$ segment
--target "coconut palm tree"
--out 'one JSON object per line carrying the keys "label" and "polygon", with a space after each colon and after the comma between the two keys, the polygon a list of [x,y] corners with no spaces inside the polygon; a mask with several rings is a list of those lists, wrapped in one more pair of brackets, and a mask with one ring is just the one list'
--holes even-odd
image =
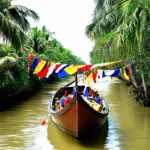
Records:
{"label": "coconut palm tree", "polygon": [[[143,0],[145,1],[139,0],[133,0],[135,1],[127,0],[119,0],[117,6],[118,4],[118,13],[122,19],[122,22],[119,23],[113,31],[106,36],[105,40],[106,42],[110,40],[111,39],[115,39],[117,36],[118,45],[120,46],[124,45],[127,47],[126,51],[132,51],[134,54],[136,51],[136,56],[137,54],[144,55],[147,51],[148,47],[145,47],[145,41],[149,35],[147,35],[148,29],[149,31],[150,15],[150,1],[148,0]],[[145,62],[146,56],[144,60],[140,60],[139,65],[140,70],[141,74],[142,81],[145,93],[145,97],[147,100],[147,94],[146,96],[147,91],[144,78],[144,72],[143,67],[148,64],[145,64]]]}
{"label": "coconut palm tree", "polygon": [[[150,45],[148,41],[149,41],[150,37],[150,26],[149,28],[150,20],[150,1],[148,0],[119,0],[115,0],[113,4],[109,6],[107,10],[112,10],[107,13],[101,13],[102,19],[98,19],[96,23],[95,19],[99,15],[98,14],[106,7],[101,7],[102,5],[97,5],[100,6],[95,8],[99,8],[94,12],[98,15],[96,16],[95,14],[93,20],[93,24],[92,28],[90,25],[90,32],[86,32],[90,35],[90,33],[94,34],[94,40],[96,40],[96,42],[103,39],[103,44],[108,44],[109,42],[109,46],[108,48],[112,51],[113,51],[112,55],[108,55],[107,59],[108,58],[111,57],[117,54],[119,56],[130,57],[134,56],[135,58],[140,55],[142,59],[135,59],[141,74],[141,84],[143,85],[145,93],[145,97],[147,100],[147,91],[145,81],[145,77],[148,76],[149,67],[147,67],[147,59],[149,59],[150,53]],[[111,16],[115,16],[110,18],[114,19],[112,18],[116,18],[117,22],[110,28],[111,30],[107,32],[107,30],[106,30],[99,25],[99,21],[106,20],[108,15]],[[106,49],[102,50],[108,54]],[[95,0],[100,4],[100,0]],[[110,0],[106,0],[107,3]],[[101,32],[96,32],[100,30]],[[94,52],[93,55],[95,56]],[[101,47],[103,46],[102,44]]]}
{"label": "coconut palm tree", "polygon": [[1,0],[0,3],[0,35],[4,42],[11,43],[11,44],[16,50],[20,50],[25,42],[27,37],[25,33],[28,33],[26,32],[30,31],[30,25],[28,19],[27,19],[28,17],[33,19],[35,20],[39,20],[39,17],[37,13],[30,9],[26,7],[18,5],[13,5],[11,4],[12,0]]}
{"label": "coconut palm tree", "polygon": [[31,33],[29,36],[28,44],[30,48],[34,49],[36,51],[34,52],[42,53],[49,47],[51,42],[51,41],[49,40],[54,39],[52,35],[56,33],[48,31],[46,27],[44,26],[43,25],[42,29],[37,28],[39,27],[32,28]]}
{"label": "coconut palm tree", "polygon": [[96,38],[104,35],[104,34],[109,32],[116,24],[118,18],[117,17],[116,11],[110,6],[113,6],[115,4],[115,0],[95,0],[95,4],[96,4],[93,15],[92,23],[87,26],[86,28],[86,32],[87,36],[91,38],[92,39],[96,39]]}

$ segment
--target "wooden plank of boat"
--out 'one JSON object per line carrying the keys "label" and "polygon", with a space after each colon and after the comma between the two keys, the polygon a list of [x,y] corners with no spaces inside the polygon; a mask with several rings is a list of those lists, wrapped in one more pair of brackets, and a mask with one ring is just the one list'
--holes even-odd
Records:
{"label": "wooden plank of boat", "polygon": [[[106,107],[104,111],[103,110],[100,112],[95,111],[83,98],[78,92],[75,98],[74,96],[73,98],[67,106],[66,106],[61,110],[60,111],[56,110],[54,106],[56,101],[57,97],[60,98],[63,94],[64,90],[68,89],[66,90],[72,91],[73,89],[73,84],[71,87],[69,83],[67,87],[66,85],[65,87],[58,90],[54,96],[52,101],[51,102],[51,106],[50,113],[53,121],[58,127],[72,135],[76,137],[82,136],[81,135],[85,132],[91,132],[93,129],[100,128],[106,121],[109,111],[107,103],[106,102]],[[77,86],[80,87],[82,86]]]}

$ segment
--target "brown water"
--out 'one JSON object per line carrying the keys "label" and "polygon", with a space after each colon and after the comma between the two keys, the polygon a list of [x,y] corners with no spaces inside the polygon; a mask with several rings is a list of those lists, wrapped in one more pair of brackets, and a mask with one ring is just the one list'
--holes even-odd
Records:
{"label": "brown water", "polygon": [[50,119],[48,124],[41,126],[40,124],[47,114],[49,98],[52,96],[59,87],[65,85],[66,81],[61,82],[45,86],[45,87],[34,95],[27,101],[22,102],[16,106],[9,110],[4,112],[0,112],[0,150],[51,150],[55,149],[62,150],[74,150],[93,149],[120,150],[149,150],[150,136],[150,108],[145,108],[137,104],[130,93],[130,89],[122,83],[116,80],[115,81],[101,86],[101,90],[105,98],[109,104],[110,112],[108,118],[108,125],[106,124],[105,128],[102,128],[101,135],[98,130],[98,134],[85,140],[80,141],[73,137],[65,133],[56,127]]}

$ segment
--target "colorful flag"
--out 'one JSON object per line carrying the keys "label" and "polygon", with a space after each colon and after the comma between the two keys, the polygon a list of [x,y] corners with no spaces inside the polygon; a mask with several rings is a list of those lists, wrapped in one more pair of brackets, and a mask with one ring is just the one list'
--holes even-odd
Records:
{"label": "colorful flag", "polygon": [[66,72],[70,75],[71,75],[77,72],[79,67],[80,68],[81,68],[85,65],[70,65],[69,67],[65,69]]}
{"label": "colorful flag", "polygon": [[38,63],[37,67],[36,67],[34,72],[33,73],[33,74],[37,74],[38,73],[42,70],[46,63],[46,61],[42,60]]}
{"label": "colorful flag", "polygon": [[120,72],[120,70],[118,69],[116,70],[115,70],[113,74],[112,73],[111,77],[116,77]]}
{"label": "colorful flag", "polygon": [[67,64],[64,64],[60,66],[56,69],[55,73],[59,73],[67,67]]}
{"label": "colorful flag", "polygon": [[45,77],[47,75],[49,68],[51,65],[47,65],[44,69],[37,74],[37,76],[41,79]]}
{"label": "colorful flag", "polygon": [[88,83],[88,85],[90,85],[92,77],[92,72],[88,77],[87,79]]}
{"label": "colorful flag", "polygon": [[130,77],[132,73],[131,64],[129,64],[128,67],[128,76]]}
{"label": "colorful flag", "polygon": [[35,70],[35,69],[37,66],[40,60],[39,58],[35,58],[31,66],[31,70]]}
{"label": "colorful flag", "polygon": [[60,63],[57,63],[54,69],[55,72],[61,65]]}
{"label": "colorful flag", "polygon": [[118,63],[119,63],[123,60],[119,60],[119,61],[110,62],[98,64],[93,65],[90,69],[93,69],[97,67],[102,67],[112,65]]}
{"label": "colorful flag", "polygon": [[66,72],[67,71],[62,70],[62,71],[58,73],[58,77],[61,79],[62,79],[68,75]]}
{"label": "colorful flag", "polygon": [[98,70],[97,75],[98,80],[99,78],[103,78],[103,70]]}
{"label": "colorful flag", "polygon": [[89,87],[87,86],[86,85],[84,89],[83,96],[84,96],[88,98]]}
{"label": "colorful flag", "polygon": [[48,72],[46,76],[47,79],[53,72],[56,66],[56,64],[52,64],[49,68]]}
{"label": "colorful flag", "polygon": [[93,65],[91,64],[89,65],[84,65],[79,68],[78,67],[78,71],[86,71],[90,69]]}
{"label": "colorful flag", "polygon": [[125,79],[128,80],[129,80],[129,77],[126,72],[125,68],[123,68],[124,72],[123,74]]}
{"label": "colorful flag", "polygon": [[134,71],[136,71],[136,68],[134,64],[132,62],[131,66]]}
{"label": "colorful flag", "polygon": [[75,96],[76,94],[76,86],[73,87],[72,95]]}
{"label": "colorful flag", "polygon": [[93,69],[93,72],[92,77],[95,84],[96,82],[96,80],[98,72],[97,69]]}
{"label": "colorful flag", "polygon": [[77,68],[75,67],[73,66],[75,65],[70,65],[69,67],[65,69],[66,72],[70,75],[71,75],[77,72]]}
{"label": "colorful flag", "polygon": [[104,71],[106,76],[110,76],[114,74],[115,70],[106,70]]}
{"label": "colorful flag", "polygon": [[34,57],[35,56],[29,55],[28,60],[28,70],[30,70],[30,64],[31,62]]}

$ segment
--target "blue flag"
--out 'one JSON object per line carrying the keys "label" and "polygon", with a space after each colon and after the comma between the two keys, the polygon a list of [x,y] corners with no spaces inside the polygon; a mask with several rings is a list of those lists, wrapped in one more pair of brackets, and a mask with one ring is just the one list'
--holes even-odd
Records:
{"label": "blue flag", "polygon": [[136,68],[134,64],[132,62],[131,66],[134,71],[136,71]]}
{"label": "blue flag", "polygon": [[72,93],[74,97],[76,94],[76,86],[74,86],[73,89]]}
{"label": "blue flag", "polygon": [[119,68],[118,70],[117,68],[111,76],[112,77],[116,77],[120,72]]}
{"label": "blue flag", "polygon": [[89,87],[85,86],[84,90],[83,95],[84,96],[88,98]]}
{"label": "blue flag", "polygon": [[31,66],[31,70],[35,70],[36,66],[37,67],[39,60],[39,58],[35,58]]}
{"label": "blue flag", "polygon": [[63,69],[59,74],[58,72],[58,76],[61,80],[62,79],[68,75]]}

